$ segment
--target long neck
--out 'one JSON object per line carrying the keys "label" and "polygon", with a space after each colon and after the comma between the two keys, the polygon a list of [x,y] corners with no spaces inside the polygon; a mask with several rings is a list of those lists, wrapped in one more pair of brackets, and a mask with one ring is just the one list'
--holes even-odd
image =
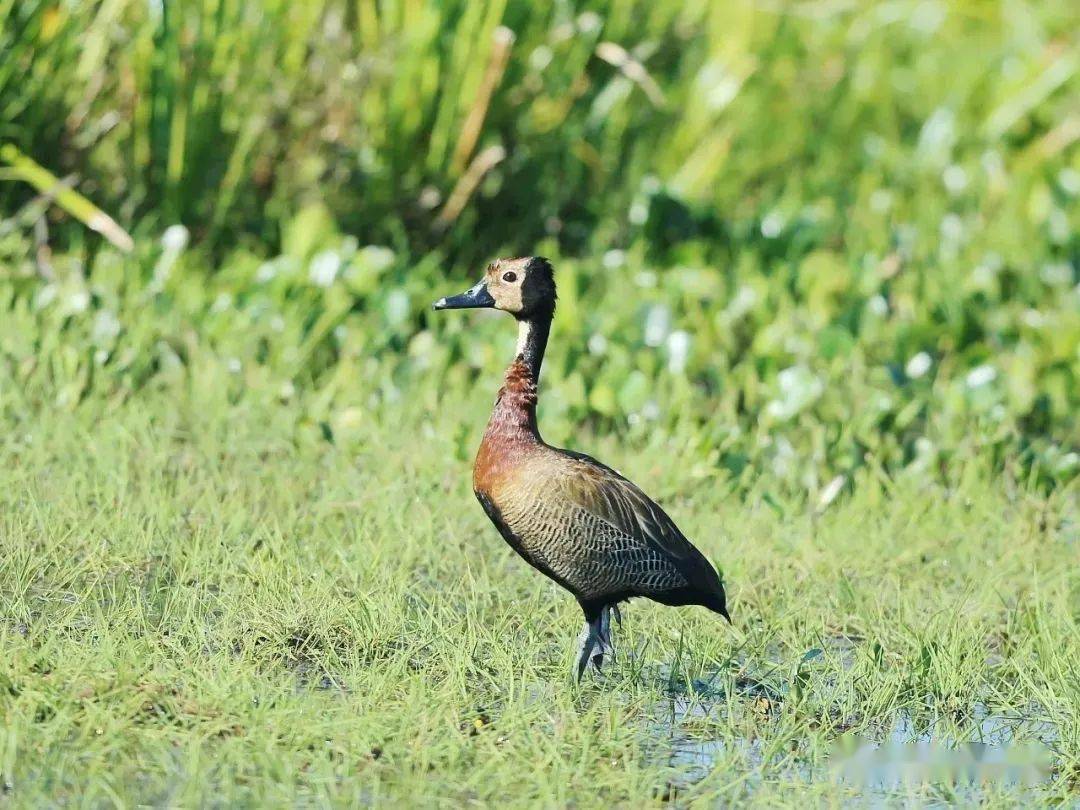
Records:
{"label": "long neck", "polygon": [[508,368],[487,431],[489,436],[513,437],[512,442],[521,439],[532,441],[540,439],[536,419],[536,407],[538,395],[538,379],[550,329],[551,315],[519,321],[519,335],[515,360]]}
{"label": "long neck", "polygon": [[540,370],[550,331],[551,317],[548,313],[519,321],[519,329],[516,358],[525,364],[528,369],[534,383],[538,383]]}

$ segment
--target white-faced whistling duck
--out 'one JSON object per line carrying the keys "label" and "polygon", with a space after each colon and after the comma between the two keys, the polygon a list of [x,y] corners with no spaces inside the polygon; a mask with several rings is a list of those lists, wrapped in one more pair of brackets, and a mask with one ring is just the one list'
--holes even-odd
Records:
{"label": "white-faced whistling duck", "polygon": [[589,663],[599,672],[605,654],[614,654],[610,636],[610,615],[621,621],[617,604],[632,597],[646,597],[667,605],[703,605],[729,619],[721,580],[713,566],[686,538],[664,510],[618,472],[583,454],[546,445],[538,432],[536,414],[538,379],[556,303],[556,291],[551,264],[542,257],[499,259],[489,265],[483,279],[465,293],[436,301],[433,309],[496,308],[514,315],[520,327],[515,360],[508,368],[475,461],[473,483],[475,495],[507,543],[530,564],[572,593],[581,605],[586,621],[576,668],[578,680]]}

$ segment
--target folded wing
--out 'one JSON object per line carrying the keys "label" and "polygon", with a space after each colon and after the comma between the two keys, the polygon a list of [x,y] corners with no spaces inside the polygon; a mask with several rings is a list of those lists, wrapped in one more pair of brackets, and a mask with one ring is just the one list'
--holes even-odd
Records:
{"label": "folded wing", "polygon": [[717,572],[704,556],[683,534],[664,510],[633,483],[614,470],[586,455],[570,451],[563,451],[573,462],[566,495],[588,512],[662,555],[679,571],[690,586],[706,595],[716,595],[722,601],[723,588]]}

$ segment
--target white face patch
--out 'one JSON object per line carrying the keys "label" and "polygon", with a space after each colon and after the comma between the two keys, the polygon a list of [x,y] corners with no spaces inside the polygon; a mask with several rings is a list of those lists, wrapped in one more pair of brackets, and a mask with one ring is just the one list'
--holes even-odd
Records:
{"label": "white face patch", "polygon": [[520,285],[498,281],[494,286],[490,285],[488,288],[496,303],[496,308],[512,313],[516,313],[522,311],[523,305]]}
{"label": "white face patch", "polygon": [[[527,271],[527,260],[515,259],[513,260],[500,260],[489,267],[487,275],[487,289],[494,299],[496,308],[511,313],[519,313],[524,309],[523,288]],[[508,273],[513,273],[513,281],[508,281],[503,278]]]}

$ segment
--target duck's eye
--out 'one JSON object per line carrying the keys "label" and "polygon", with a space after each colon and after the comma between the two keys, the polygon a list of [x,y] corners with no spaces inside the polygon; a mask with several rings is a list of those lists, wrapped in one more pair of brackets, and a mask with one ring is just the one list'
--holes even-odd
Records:
{"label": "duck's eye", "polygon": [[502,280],[508,283],[512,283],[516,281],[517,277],[516,273],[512,271],[508,271],[502,275]]}

